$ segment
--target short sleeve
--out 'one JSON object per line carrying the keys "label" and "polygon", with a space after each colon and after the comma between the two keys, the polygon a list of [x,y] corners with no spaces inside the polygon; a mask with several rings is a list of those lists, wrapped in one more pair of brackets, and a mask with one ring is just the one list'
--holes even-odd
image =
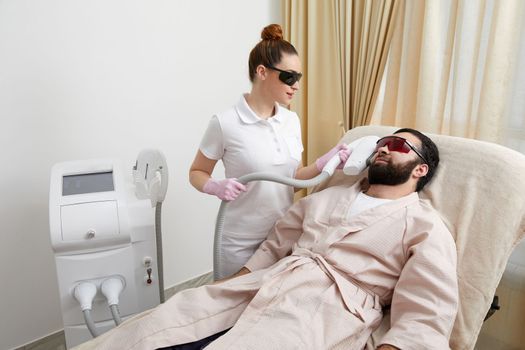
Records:
{"label": "short sleeve", "polygon": [[200,144],[199,149],[208,159],[218,160],[222,158],[224,154],[224,142],[222,130],[217,116],[213,116],[210,121],[203,137]]}

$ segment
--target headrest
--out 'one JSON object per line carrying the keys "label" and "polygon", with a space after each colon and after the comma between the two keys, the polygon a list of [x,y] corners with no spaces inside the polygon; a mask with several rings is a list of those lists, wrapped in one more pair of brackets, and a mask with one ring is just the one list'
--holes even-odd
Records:
{"label": "headrest", "polygon": [[[514,247],[525,236],[525,155],[496,144],[458,137],[432,134],[426,134],[437,144],[440,154],[440,163],[432,181],[419,193],[422,199],[429,202],[439,213],[455,239],[458,253],[458,275],[460,299],[460,306],[452,334],[450,344],[452,349],[473,349],[485,316],[490,306],[496,289],[505,269],[506,263]],[[347,132],[339,142],[349,143],[361,137],[369,135],[385,136],[392,133],[399,128],[386,126],[366,126],[355,128]],[[313,190],[316,191],[332,185],[351,185],[364,176],[347,176],[338,170],[334,176]]]}

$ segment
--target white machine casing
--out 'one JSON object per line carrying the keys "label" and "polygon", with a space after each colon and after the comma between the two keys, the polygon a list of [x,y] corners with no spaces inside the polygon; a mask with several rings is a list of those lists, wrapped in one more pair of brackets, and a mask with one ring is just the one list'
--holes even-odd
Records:
{"label": "white machine casing", "polygon": [[[167,176],[167,165],[140,164],[139,158],[133,169],[133,175],[124,174],[118,161],[110,160],[91,160],[66,162],[57,164],[52,168],[50,184],[49,215],[51,241],[55,257],[65,334],[67,347],[72,347],[92,338],[85,324],[79,303],[73,296],[74,288],[81,282],[91,282],[97,286],[97,294],[93,301],[91,314],[98,330],[102,333],[115,326],[107,301],[100,291],[100,285],[106,278],[115,277],[123,280],[124,288],[119,297],[119,310],[123,320],[139,312],[154,307],[160,303],[158,267],[156,251],[155,228],[155,205],[158,197],[161,202],[164,198],[168,179],[161,184],[162,178]],[[106,178],[99,185],[91,186],[94,180],[89,180],[89,176]],[[152,182],[156,183],[153,196],[148,194]],[[166,162],[161,153],[155,153],[161,162]],[[141,174],[137,169],[145,167],[146,174]],[[147,175],[148,167],[151,174]],[[110,184],[112,178],[112,190]]]}

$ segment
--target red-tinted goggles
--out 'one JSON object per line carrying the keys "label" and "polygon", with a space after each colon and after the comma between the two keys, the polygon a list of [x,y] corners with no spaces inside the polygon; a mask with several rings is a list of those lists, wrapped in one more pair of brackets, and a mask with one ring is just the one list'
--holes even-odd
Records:
{"label": "red-tinted goggles", "polygon": [[385,146],[387,147],[389,151],[393,152],[408,153],[412,150],[426,163],[427,163],[426,159],[422,155],[418,149],[405,139],[401,137],[395,136],[387,136],[378,140],[376,145],[375,152],[376,152],[381,148]]}
{"label": "red-tinted goggles", "polygon": [[279,80],[285,84],[289,86],[292,86],[301,79],[303,73],[299,73],[294,71],[287,71],[271,66],[266,66],[267,68],[280,72],[279,76]]}

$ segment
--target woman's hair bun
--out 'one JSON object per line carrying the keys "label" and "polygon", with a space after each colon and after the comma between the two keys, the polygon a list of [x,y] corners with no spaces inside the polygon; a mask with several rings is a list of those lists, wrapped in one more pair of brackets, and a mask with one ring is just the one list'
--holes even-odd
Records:
{"label": "woman's hair bun", "polygon": [[262,40],[282,40],[283,38],[283,32],[281,26],[278,24],[270,24],[263,29],[261,35]]}

